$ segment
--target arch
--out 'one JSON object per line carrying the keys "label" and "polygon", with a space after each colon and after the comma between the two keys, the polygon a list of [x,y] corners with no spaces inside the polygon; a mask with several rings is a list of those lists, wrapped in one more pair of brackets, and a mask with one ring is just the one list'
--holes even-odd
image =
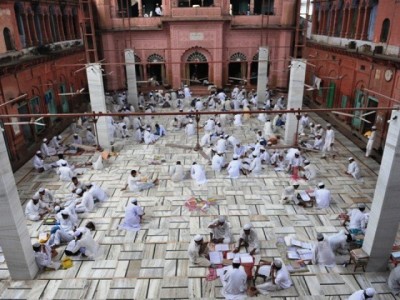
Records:
{"label": "arch", "polygon": [[23,22],[22,15],[24,12],[24,8],[22,4],[23,3],[17,2],[14,5],[14,9],[17,26],[19,36],[22,47],[25,48],[26,46],[26,41],[24,27]]}
{"label": "arch", "polygon": [[382,24],[380,39],[380,42],[382,42],[386,43],[388,40],[390,28],[390,19],[386,18],[385,18]]}
{"label": "arch", "polygon": [[9,51],[15,50],[13,37],[12,36],[11,32],[9,28],[5,27],[3,30],[3,35],[6,47],[6,50]]}
{"label": "arch", "polygon": [[240,62],[247,61],[247,57],[242,53],[241,52],[237,52],[233,54],[232,54],[230,58],[230,61],[233,62]]}
{"label": "arch", "polygon": [[[150,55],[149,55],[147,59],[147,62],[152,63],[163,63],[165,62],[164,58],[161,55],[154,53]],[[135,58],[136,60],[136,55]]]}
{"label": "arch", "polygon": [[191,53],[188,57],[186,61],[189,62],[207,62],[207,59],[205,55],[198,51],[194,51],[196,52]]}
{"label": "arch", "polygon": [[134,54],[135,62],[137,63],[142,61],[140,57],[136,54]]}
{"label": "arch", "polygon": [[[207,59],[203,62],[207,62],[212,60],[211,57],[211,53],[210,55],[209,51],[204,48],[196,46],[197,47],[193,47],[185,51],[182,56],[181,59],[182,62],[192,62],[190,61],[189,60],[189,56],[193,57],[195,54],[193,53],[200,53],[200,56],[203,56]],[[196,61],[191,61],[194,62]]]}

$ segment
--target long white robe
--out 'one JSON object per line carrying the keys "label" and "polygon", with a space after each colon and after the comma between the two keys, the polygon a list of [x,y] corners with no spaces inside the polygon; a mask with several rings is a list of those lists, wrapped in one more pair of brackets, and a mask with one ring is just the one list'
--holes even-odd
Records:
{"label": "long white robe", "polygon": [[225,153],[226,151],[226,140],[224,138],[220,138],[217,142],[216,147],[216,152],[219,153]]}
{"label": "long white robe", "polygon": [[96,143],[96,137],[92,132],[87,130],[86,133],[86,140],[87,144],[91,145],[95,145]]}
{"label": "long white robe", "polygon": [[215,121],[211,119],[207,120],[207,121],[204,127],[204,130],[207,131],[211,132],[212,131],[215,129]]}
{"label": "long white robe", "polygon": [[200,245],[196,244],[194,240],[192,240],[189,245],[188,249],[188,253],[189,261],[194,264],[206,267],[209,267],[211,264],[209,260],[208,260],[204,257],[199,255]]}
{"label": "long white robe", "polygon": [[26,206],[25,209],[25,215],[27,219],[32,221],[36,221],[40,220],[40,214],[44,213],[45,212],[44,208],[46,208],[46,206],[43,202],[39,200],[39,202],[35,205],[31,199]]}
{"label": "long white robe", "polygon": [[369,136],[368,141],[366,147],[366,155],[364,156],[369,157],[369,155],[370,155],[373,148],[374,143],[376,134],[376,131],[371,131],[371,135]]}
{"label": "long white robe", "polygon": [[265,122],[264,127],[264,135],[267,140],[273,135],[274,135],[273,128],[272,130],[272,125],[270,121],[266,121],[268,122]]}
{"label": "long white robe", "polygon": [[57,173],[59,175],[59,179],[62,181],[65,181],[70,182],[74,176],[74,174],[71,169],[70,167],[66,166],[60,166],[62,167],[58,168]]}
{"label": "long white robe", "polygon": [[230,178],[239,178],[240,174],[240,172],[242,164],[240,160],[232,160],[229,164],[227,168],[228,173]]}
{"label": "long white robe", "polygon": [[324,157],[326,152],[330,152],[335,141],[335,133],[333,129],[328,129],[326,132],[325,136],[325,140],[323,148],[322,149]]}
{"label": "long white robe", "polygon": [[225,160],[223,156],[219,156],[218,154],[215,154],[212,159],[212,169],[217,172],[220,172],[222,168],[225,164]]}
{"label": "long white robe", "polygon": [[327,239],[331,248],[334,253],[338,251],[341,255],[345,250],[348,254],[347,249],[347,237],[343,230],[340,231],[340,232],[336,234],[330,235]]}
{"label": "long white robe", "polygon": [[203,146],[209,145],[211,142],[211,140],[210,133],[208,133],[206,132],[202,137],[200,141],[200,145]]}
{"label": "long white robe", "polygon": [[317,208],[328,208],[330,204],[331,199],[331,195],[330,191],[324,188],[323,189],[319,189],[315,191],[315,199]]}
{"label": "long white robe", "polygon": [[142,207],[138,205],[131,204],[130,206],[129,204],[125,211],[125,218],[121,225],[120,224],[119,229],[123,229],[133,231],[137,231],[141,229],[141,218],[144,214]]}
{"label": "long white robe", "polygon": [[239,144],[240,144],[240,142],[237,138],[233,136],[229,136],[227,140],[232,147],[235,148],[236,145]]}
{"label": "long white robe", "polygon": [[366,300],[365,296],[364,295],[364,290],[360,290],[358,291],[357,291],[350,295],[350,297],[346,300]]}
{"label": "long white robe", "polygon": [[240,126],[244,125],[242,123],[242,116],[241,114],[237,114],[235,115],[234,116],[234,125],[236,126]]}
{"label": "long white robe", "polygon": [[228,266],[224,271],[223,275],[221,276],[221,280],[222,286],[221,293],[226,299],[233,300],[241,300],[247,298],[247,275],[242,266],[238,268],[233,268],[233,266]]}
{"label": "long white robe", "polygon": [[250,165],[250,169],[252,172],[252,174],[257,175],[261,173],[262,171],[262,166],[260,157],[257,157],[253,159]]}
{"label": "long white robe", "polygon": [[152,181],[142,182],[140,177],[136,176],[137,177],[133,177],[132,175],[129,175],[128,178],[128,182],[129,190],[132,192],[138,192],[142,191],[146,189],[150,189],[150,188],[154,187],[154,183]]}
{"label": "long white robe", "polygon": [[247,235],[242,228],[241,232],[240,230],[240,234],[239,238],[243,240],[244,242],[248,243],[248,252],[250,252],[254,250],[257,250],[254,252],[258,253],[260,249],[259,239],[258,238],[257,234],[254,229],[251,228],[250,230],[250,234]]}
{"label": "long white robe", "polygon": [[197,184],[204,184],[207,182],[206,175],[206,174],[202,166],[201,166],[197,164],[196,165],[192,165],[191,170],[191,178],[195,180]]}
{"label": "long white robe", "polygon": [[314,165],[309,164],[305,166],[304,165],[304,170],[302,174],[304,176],[308,179],[306,180],[312,180],[316,178],[317,172],[317,171]]}
{"label": "long white robe", "polygon": [[60,263],[52,261],[51,252],[51,248],[47,245],[42,245],[43,248],[44,249],[38,252],[34,252],[35,260],[40,270],[42,270],[46,268],[56,269],[56,270],[60,267]]}
{"label": "long white robe", "polygon": [[399,265],[393,269],[390,273],[388,280],[388,285],[391,290],[396,294],[400,293],[400,265]]}
{"label": "long white robe", "polygon": [[175,182],[179,182],[183,180],[184,180],[185,176],[185,172],[183,166],[181,165],[175,165],[172,170],[171,173],[171,180]]}
{"label": "long white robe", "polygon": [[150,144],[155,142],[156,140],[157,142],[158,137],[153,134],[147,130],[143,132],[145,133],[144,134],[143,136],[145,145],[146,144]]}
{"label": "long white robe", "polygon": [[81,213],[90,212],[94,209],[94,200],[92,194],[87,191],[88,192],[84,192],[84,193],[80,199],[78,197],[77,202],[79,201],[80,202],[75,208],[77,213]]}
{"label": "long white robe", "polygon": [[42,168],[45,170],[49,170],[51,167],[51,165],[49,164],[45,164],[43,160],[39,156],[35,155],[32,160],[33,166],[36,170],[38,170]]}
{"label": "long white robe", "polygon": [[103,189],[98,186],[94,184],[93,184],[91,188],[90,188],[88,192],[93,196],[93,198],[98,200],[101,202],[105,201],[108,199],[108,195],[107,194]]}
{"label": "long white robe", "polygon": [[187,124],[185,128],[185,132],[187,136],[192,136],[196,134],[196,130],[194,124],[192,123],[188,123],[190,124]]}
{"label": "long white robe", "polygon": [[367,219],[366,215],[357,208],[356,209],[352,209],[348,214],[350,220],[348,228],[351,229],[355,229],[363,231],[365,231],[367,220]]}
{"label": "long white robe", "polygon": [[347,169],[347,173],[352,175],[356,180],[360,180],[361,178],[361,174],[359,166],[357,162],[355,161],[350,162]]}
{"label": "long white robe", "polygon": [[262,294],[265,295],[269,292],[285,289],[289,288],[293,284],[290,278],[290,275],[285,265],[282,265],[282,269],[275,271],[275,284],[272,283],[271,278],[266,282],[262,284],[256,286],[258,291]]}
{"label": "long white robe", "polygon": [[336,265],[335,256],[329,244],[328,240],[324,239],[325,240],[320,241],[313,247],[312,254],[312,262],[314,265],[331,266],[329,267],[334,266]]}
{"label": "long white robe", "polygon": [[55,148],[49,147],[46,143],[42,143],[40,150],[43,154],[43,155],[47,157],[52,156],[57,154],[57,152]]}
{"label": "long white robe", "polygon": [[232,236],[230,228],[230,223],[226,221],[221,226],[218,219],[214,219],[209,225],[217,225],[216,227],[210,228],[210,231],[213,235],[213,239],[224,239],[223,242],[224,244],[228,244],[232,242]]}

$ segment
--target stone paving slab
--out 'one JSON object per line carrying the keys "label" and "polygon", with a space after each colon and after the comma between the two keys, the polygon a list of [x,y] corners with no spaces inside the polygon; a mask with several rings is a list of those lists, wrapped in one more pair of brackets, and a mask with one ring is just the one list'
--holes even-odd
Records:
{"label": "stone paving slab", "polygon": [[[88,168],[80,178],[82,182],[92,181],[106,189],[110,197],[108,201],[97,205],[94,213],[82,214],[80,224],[84,224],[88,220],[95,222],[97,229],[94,238],[101,245],[102,255],[95,261],[77,257],[71,269],[40,273],[36,280],[24,282],[10,281],[6,264],[0,264],[0,298],[27,299],[222,299],[220,281],[205,281],[208,269],[191,265],[187,256],[187,247],[194,235],[200,233],[208,238],[207,224],[220,214],[227,215],[233,235],[237,241],[242,226],[248,222],[252,223],[260,238],[261,255],[265,260],[281,256],[276,244],[277,238],[293,233],[302,240],[315,240],[316,232],[333,233],[341,230],[338,214],[353,206],[363,197],[368,208],[371,206],[379,165],[371,159],[364,159],[364,153],[342,135],[336,131],[338,157],[322,160],[319,153],[307,152],[303,155],[315,164],[319,172],[318,181],[322,180],[332,192],[333,200],[329,209],[320,210],[279,203],[281,192],[292,180],[285,172],[276,172],[268,165],[261,175],[229,179],[225,170],[220,174],[212,170],[206,159],[193,150],[166,146],[166,144],[195,145],[195,137],[187,138],[182,131],[169,131],[166,136],[153,145],[136,144],[132,139],[124,140],[117,138],[114,147],[119,154],[105,162],[105,170],[98,171]],[[355,290],[372,286],[380,293],[374,299],[396,299],[389,292],[385,282],[389,273],[372,273],[352,272],[352,266],[329,268],[308,265],[308,272],[293,274],[294,286],[287,290],[270,294],[273,299],[345,299]],[[56,173],[37,174],[33,171],[29,162],[14,174],[23,205],[39,187],[45,187],[54,192],[56,198],[62,199],[70,193],[70,183],[60,182]],[[171,166],[179,159],[188,172],[194,160],[206,167],[208,181],[206,185],[199,186],[190,179],[177,183],[171,182],[169,175]],[[118,226],[123,220],[125,207],[131,197],[137,197],[146,214],[141,231],[136,233],[119,230]],[[121,190],[125,185],[129,172],[134,168],[151,178],[160,178],[160,185],[153,189],[137,193]],[[264,127],[255,117],[245,122],[243,127],[225,126],[226,133],[236,136],[243,143],[255,142],[254,129]],[[183,206],[186,199],[192,195],[215,198],[218,202],[206,212],[191,212]],[[357,157],[361,166],[364,182],[358,182],[344,174],[349,156]],[[36,241],[39,232],[50,230],[50,226],[28,221],[27,223],[32,242]],[[86,153],[68,158],[72,163],[79,164],[97,158],[98,154]],[[158,165],[149,164],[156,156],[167,161]],[[301,189],[315,186],[316,182],[310,183],[301,181]],[[320,117],[310,114],[316,123],[326,124]],[[169,129],[167,117],[160,117],[159,121]],[[227,154],[229,160],[233,154],[230,148]],[[64,257],[62,246],[58,258]],[[207,119],[203,115],[202,122]]]}

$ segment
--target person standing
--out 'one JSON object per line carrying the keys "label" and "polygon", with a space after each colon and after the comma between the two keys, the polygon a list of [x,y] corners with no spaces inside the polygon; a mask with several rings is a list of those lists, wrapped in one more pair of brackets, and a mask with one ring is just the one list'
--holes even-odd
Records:
{"label": "person standing", "polygon": [[[328,123],[326,126],[327,127],[325,135],[325,141],[322,150],[323,153],[322,158],[326,158],[326,154],[327,152],[331,152],[335,151],[333,150],[335,139],[335,133],[333,129],[332,128],[331,124]],[[335,158],[335,153],[333,153],[333,158]]]}
{"label": "person standing", "polygon": [[374,142],[376,135],[376,130],[377,130],[376,126],[372,126],[371,129],[371,133],[368,138],[368,141],[366,147],[366,152],[365,157],[369,157],[371,153],[373,148]]}

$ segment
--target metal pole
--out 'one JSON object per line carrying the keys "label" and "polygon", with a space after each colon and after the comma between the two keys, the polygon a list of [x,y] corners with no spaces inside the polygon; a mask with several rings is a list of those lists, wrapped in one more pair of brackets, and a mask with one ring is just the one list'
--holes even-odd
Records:
{"label": "metal pole", "polygon": [[[197,139],[196,146],[194,148],[195,151],[199,151],[203,149],[202,148],[199,143],[199,126],[200,118],[200,114],[196,114],[196,118],[197,132]],[[198,113],[198,111],[195,112]]]}

